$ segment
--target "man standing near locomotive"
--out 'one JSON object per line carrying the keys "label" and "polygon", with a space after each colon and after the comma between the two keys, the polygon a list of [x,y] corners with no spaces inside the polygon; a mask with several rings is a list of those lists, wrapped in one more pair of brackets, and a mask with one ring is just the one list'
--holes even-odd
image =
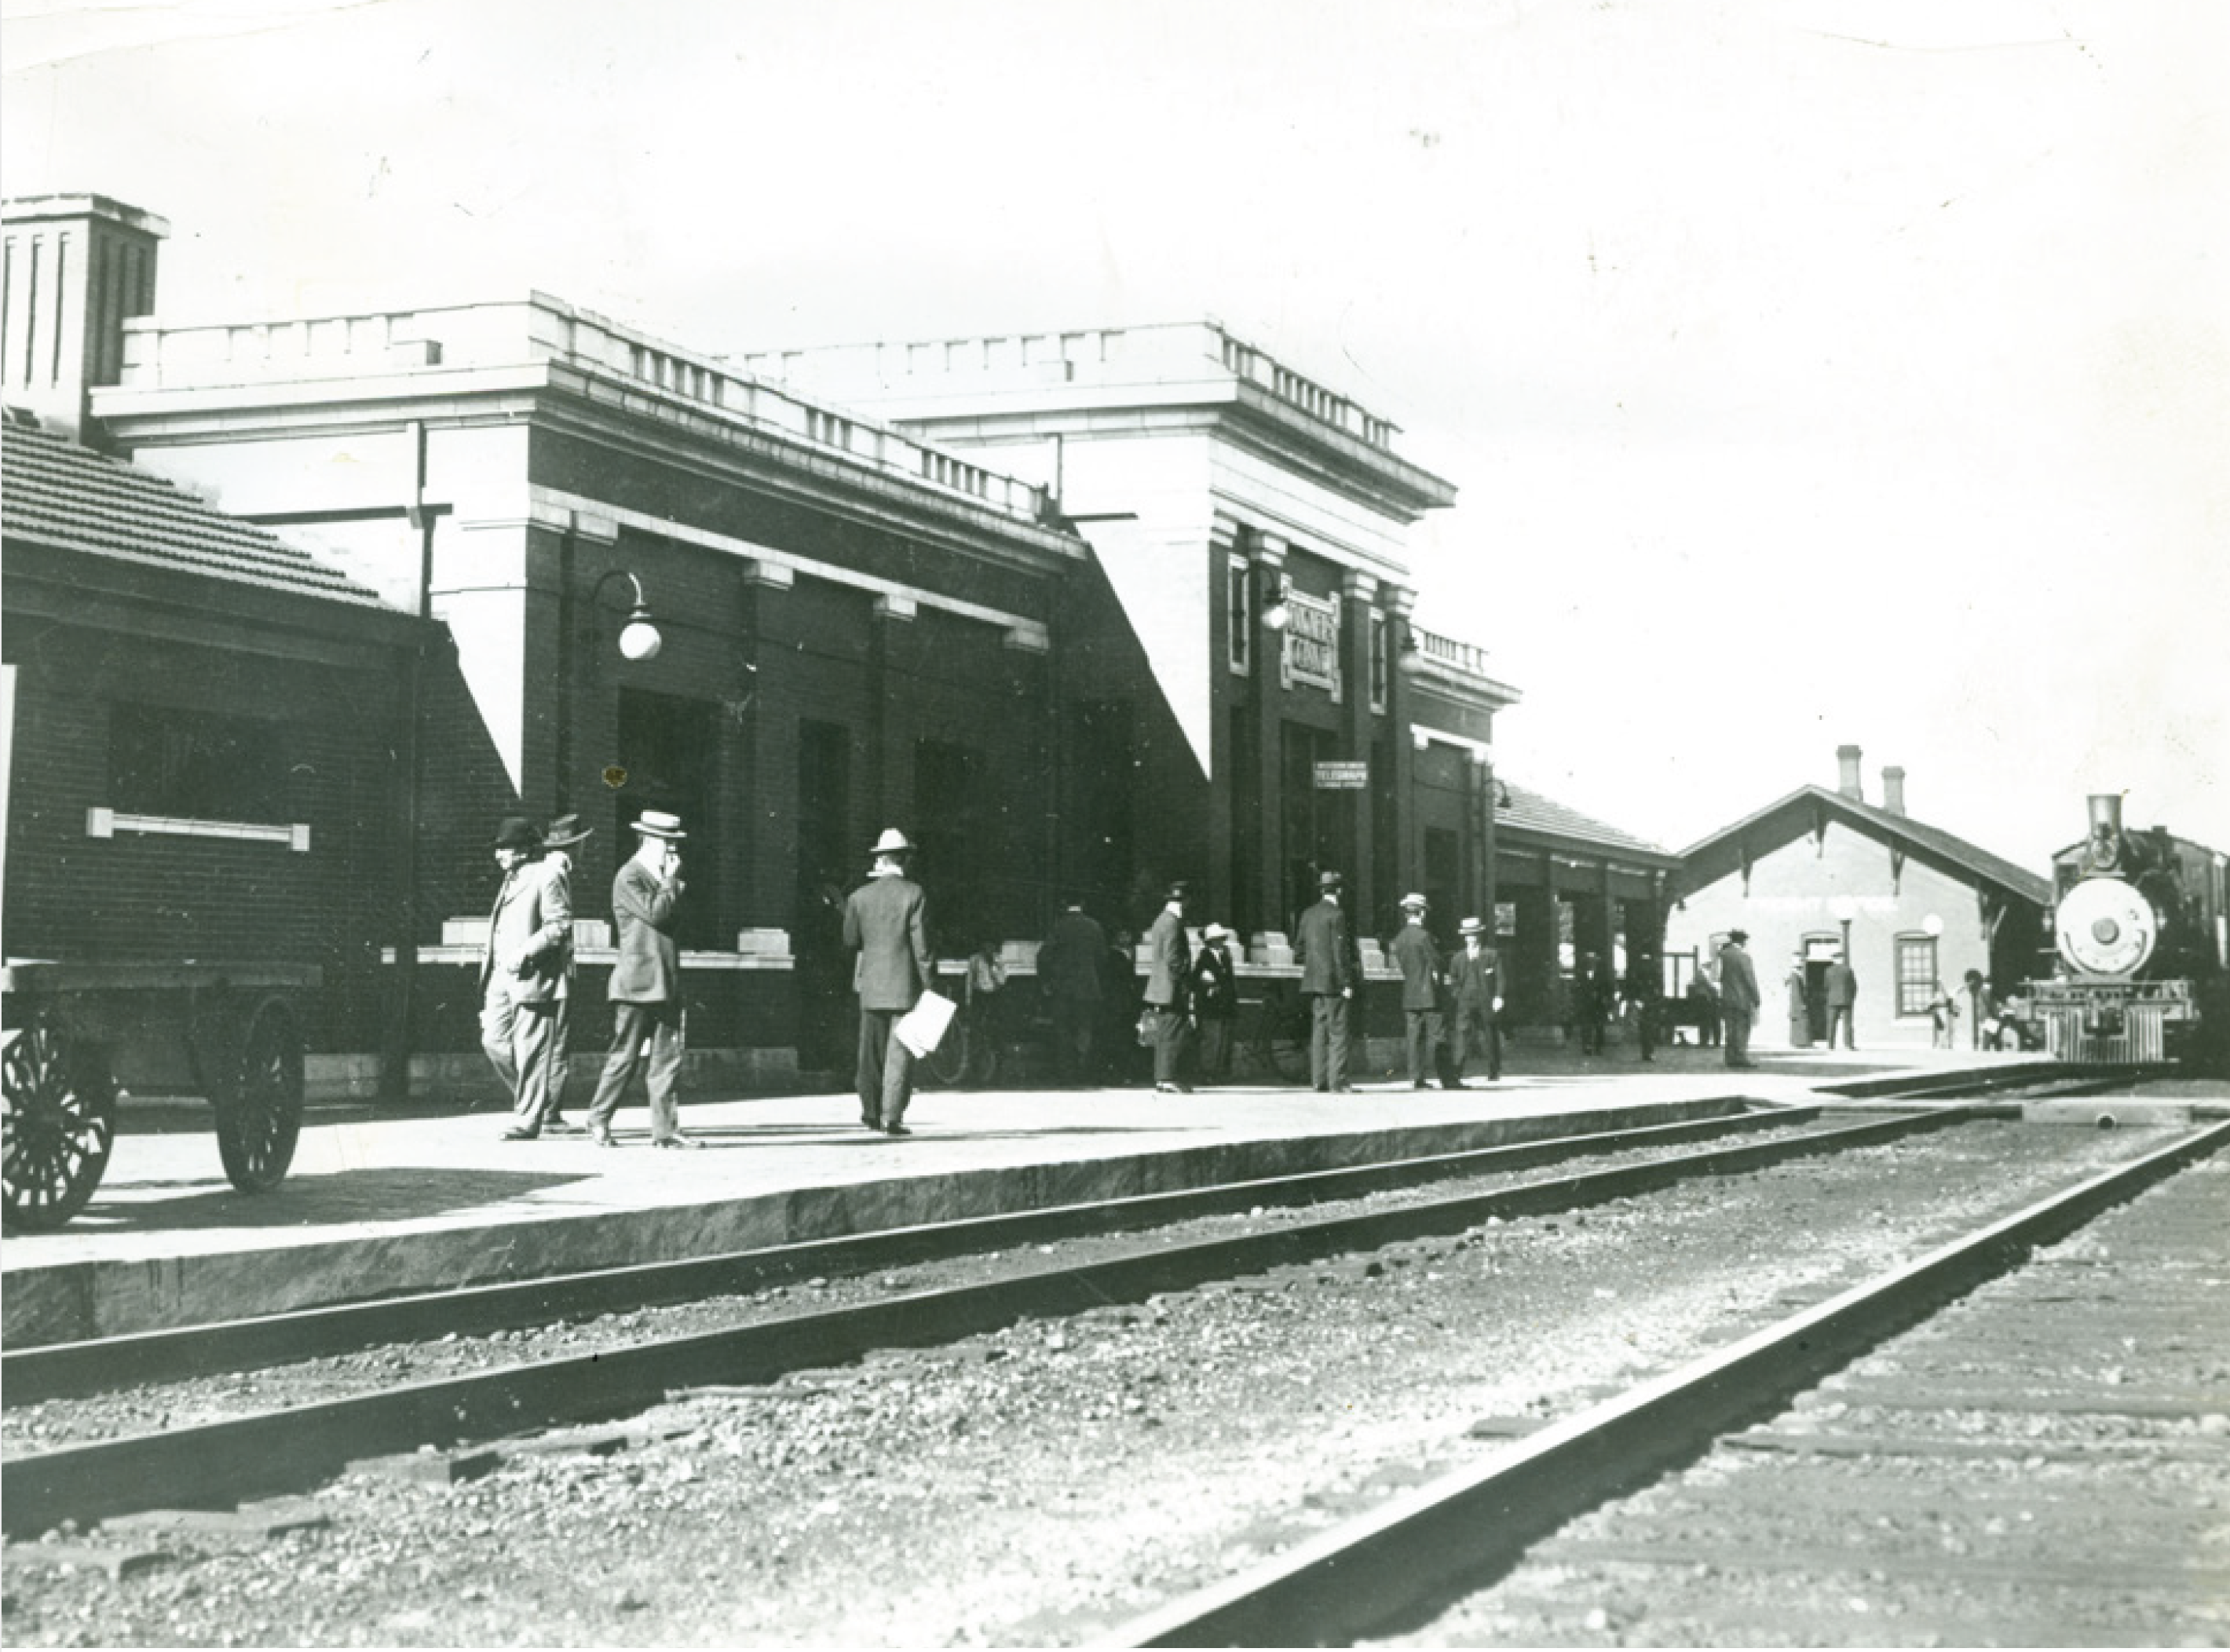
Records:
{"label": "man standing near locomotive", "polygon": [[[1428,904],[1421,894],[1405,894],[1400,904],[1405,914],[1404,925],[1391,944],[1392,957],[1402,977],[1402,1004],[1404,1016],[1408,1072],[1413,1089],[1428,1088],[1427,1072],[1442,1046],[1446,1030],[1438,1000],[1444,970],[1438,949],[1424,924]],[[1443,1087],[1454,1087],[1445,1071],[1442,1076]]]}
{"label": "man standing near locomotive", "polygon": [[860,1010],[855,1081],[863,1126],[896,1138],[912,1133],[902,1122],[911,1099],[913,1055],[897,1034],[898,1023],[936,978],[928,938],[924,890],[905,874],[914,847],[901,831],[886,828],[870,851],[873,860],[867,881],[848,896],[843,914],[844,944],[857,952],[853,981]]}
{"label": "man standing near locomotive", "polygon": [[1321,899],[1302,913],[1296,927],[1294,954],[1301,971],[1299,991],[1311,1007],[1311,1073],[1312,1087],[1318,1092],[1344,1093],[1354,1087],[1347,1081],[1350,1006],[1363,977],[1358,947],[1339,900],[1344,880],[1339,872],[1326,869],[1319,876]]}
{"label": "man standing near locomotive", "polygon": [[480,972],[482,1049],[511,1095],[512,1121],[500,1138],[510,1142],[538,1138],[550,1105],[552,1058],[563,1003],[561,996],[570,937],[570,883],[545,862],[543,836],[526,818],[511,816],[500,822],[493,843],[494,857],[504,875],[492,911]]}
{"label": "man standing near locomotive", "polygon": [[614,879],[612,900],[618,952],[608,989],[614,1020],[611,1044],[586,1119],[590,1139],[601,1147],[616,1146],[610,1123],[638,1066],[644,1066],[654,1148],[696,1149],[703,1143],[681,1133],[678,1118],[678,1079],[686,1048],[686,1021],[675,933],[679,903],[683,892],[680,843],[687,836],[676,815],[646,809],[633,826],[639,840],[635,854],[622,863]]}
{"label": "man standing near locomotive", "polygon": [[1144,993],[1144,1003],[1153,1017],[1154,1088],[1158,1093],[1189,1093],[1190,1087],[1178,1078],[1178,1065],[1186,1033],[1191,958],[1183,919],[1188,887],[1181,882],[1170,886],[1164,906],[1148,931],[1149,975]]}
{"label": "man standing near locomotive", "polygon": [[1720,966],[1720,1011],[1725,1052],[1725,1065],[1731,1068],[1750,1068],[1756,1065],[1749,1057],[1750,1030],[1762,1001],[1753,965],[1743,946],[1750,937],[1744,929],[1732,929],[1718,956]]}
{"label": "man standing near locomotive", "polygon": [[1827,1010],[1827,1048],[1834,1049],[1840,1027],[1844,1048],[1856,1049],[1853,1025],[1858,983],[1844,953],[1839,949],[1824,974],[1824,991]]}
{"label": "man standing near locomotive", "polygon": [[1498,1015],[1503,1004],[1498,950],[1487,943],[1485,923],[1477,917],[1465,917],[1459,927],[1461,945],[1448,965],[1453,1016],[1453,1068],[1458,1087],[1465,1087],[1463,1075],[1472,1049],[1484,1049],[1489,1063],[1488,1081],[1498,1081],[1502,1068]]}

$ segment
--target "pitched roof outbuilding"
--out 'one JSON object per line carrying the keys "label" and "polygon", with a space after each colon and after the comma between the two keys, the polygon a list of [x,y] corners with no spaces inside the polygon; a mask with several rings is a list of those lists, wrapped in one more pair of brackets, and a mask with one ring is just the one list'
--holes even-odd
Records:
{"label": "pitched roof outbuilding", "polygon": [[1674,858],[1669,851],[1622,829],[1601,822],[1545,796],[1498,778],[1498,827],[1577,840],[1596,846],[1620,849],[1669,861]]}
{"label": "pitched roof outbuilding", "polygon": [[1884,839],[1900,840],[1910,848],[2040,906],[2050,903],[2053,891],[2049,879],[1996,855],[1947,830],[1818,784],[1807,784],[1744,818],[1705,836],[1679,855],[1691,882],[1711,881],[1741,861],[1741,845],[1748,839],[1755,854],[1769,841],[1777,843],[1804,834],[1832,813]]}
{"label": "pitched roof outbuilding", "polygon": [[0,537],[119,561],[171,569],[246,585],[329,599],[338,603],[395,611],[372,590],[261,527],[227,515],[206,500],[138,466],[97,452],[11,412],[0,436]]}

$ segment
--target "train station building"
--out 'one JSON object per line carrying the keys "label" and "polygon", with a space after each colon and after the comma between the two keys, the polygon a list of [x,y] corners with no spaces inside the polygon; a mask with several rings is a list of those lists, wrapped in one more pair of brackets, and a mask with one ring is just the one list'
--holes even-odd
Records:
{"label": "train station building", "polygon": [[[603,890],[644,807],[678,811],[691,831],[683,935],[696,1049],[726,1051],[744,1083],[848,1064],[848,976],[830,904],[864,872],[866,846],[888,824],[915,836],[947,953],[994,941],[1023,970],[1061,901],[1080,899],[1113,932],[1142,930],[1172,879],[1193,884],[1195,920],[1231,926],[1261,972],[1289,968],[1291,919],[1327,867],[1346,872],[1361,935],[1391,933],[1404,892],[1426,892],[1444,936],[1465,913],[1495,913],[1524,1016],[1552,1021],[1574,938],[1654,949],[1672,856],[1508,784],[1493,769],[1494,718],[1520,697],[1486,670],[1483,650],[1418,616],[1406,531],[1456,489],[1402,456],[1393,425],[1210,322],[731,357],[663,341],[539,293],[489,303],[209,324],[171,322],[154,308],[159,220],[96,196],[9,203],[8,401],[303,551],[431,637],[396,673],[398,853],[382,861],[371,943],[388,961],[377,1013],[389,1046],[472,1070],[474,972],[497,818],[581,812],[597,831],[578,853],[577,890]],[[596,1001],[610,939],[590,894],[578,948]]]}

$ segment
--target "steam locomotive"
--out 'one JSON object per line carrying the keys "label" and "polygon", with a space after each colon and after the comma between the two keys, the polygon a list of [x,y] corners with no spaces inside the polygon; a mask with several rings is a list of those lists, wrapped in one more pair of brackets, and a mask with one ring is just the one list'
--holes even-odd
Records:
{"label": "steam locomotive", "polygon": [[2043,1025],[2046,1049],[2060,1060],[2077,1064],[2132,1065],[2169,1062],[2222,1070],[2230,1056],[2230,858],[2156,828],[2142,833],[2124,830],[2119,795],[2094,795],[2089,798],[2090,835],[2053,858],[2055,902],[2051,925],[2058,956],[2052,977],[2028,985],[2032,1012]]}

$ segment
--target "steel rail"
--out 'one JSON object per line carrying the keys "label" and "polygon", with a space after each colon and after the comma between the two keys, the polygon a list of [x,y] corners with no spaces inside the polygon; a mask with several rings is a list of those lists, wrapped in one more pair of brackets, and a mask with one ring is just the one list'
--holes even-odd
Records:
{"label": "steel rail", "polygon": [[2207,1128],[2006,1217],[1906,1265],[1531,1436],[1488,1463],[1416,1488],[1367,1515],[1305,1540],[1283,1555],[1130,1621],[1089,1644],[1099,1647],[1331,1645],[1407,1630],[1509,1570],[1528,1547],[1584,1511],[1697,1459],[1723,1432],[1783,1407],[1793,1396],[1975,1287],[2019,1265],[2030,1253],[2230,1141],[2228,1122]]}
{"label": "steel rail", "polygon": [[10,1457],[0,1464],[0,1523],[9,1533],[38,1533],[68,1518],[82,1523],[151,1507],[216,1507],[293,1491],[340,1472],[352,1461],[622,1415],[659,1403],[673,1387],[772,1381],[789,1371],[840,1365],[879,1348],[932,1345],[999,1329],[1028,1317],[1060,1317],[1334,1255],[1462,1230],[1490,1219],[1552,1213],[1656,1190],[1693,1177],[1737,1173],[1803,1156],[1880,1143],[1964,1118],[1954,1109],[1734,1145],[1365,1213],[1287,1223],[1262,1231],[1181,1245],[1144,1244],[1100,1262],[1026,1263],[1000,1280],[894,1296],[860,1307],[794,1313],[756,1324],[403,1386],[272,1412]]}
{"label": "steel rail", "polygon": [[235,1374],[377,1345],[520,1328],[754,1290],[808,1279],[884,1270],[896,1266],[1272,1206],[1330,1201],[1461,1177],[1505,1173],[1567,1158],[1718,1138],[1814,1120],[1821,1109],[1812,1106],[1746,1111],[1333,1169],[956,1220],[669,1262],[649,1262],[39,1346],[0,1350],[0,1404],[10,1410],[38,1402],[212,1374]]}

